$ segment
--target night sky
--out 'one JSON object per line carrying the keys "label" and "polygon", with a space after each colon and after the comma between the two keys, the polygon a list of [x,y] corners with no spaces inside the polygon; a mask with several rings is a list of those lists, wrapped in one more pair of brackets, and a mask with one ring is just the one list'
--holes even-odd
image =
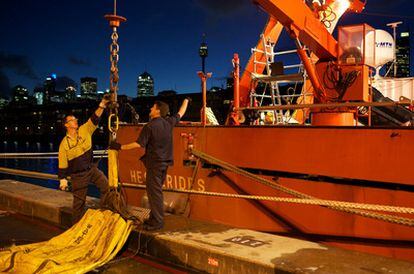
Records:
{"label": "night sky", "polygon": [[[208,86],[220,86],[225,84],[224,78],[228,76],[232,70],[231,59],[235,52],[239,53],[243,66],[250,55],[250,48],[255,45],[268,16],[249,0],[185,0],[173,1],[169,0],[149,1],[118,0],[118,14],[127,17],[128,21],[119,28],[120,60],[120,93],[135,97],[137,76],[146,70],[155,78],[155,91],[174,89],[181,93],[199,91],[199,79],[196,74],[201,65],[198,50],[204,32],[209,49],[209,56],[207,60],[207,71],[213,72],[213,77]],[[98,77],[98,90],[107,89],[109,80],[109,48],[111,31],[103,15],[113,12],[113,0],[66,0],[62,1],[42,0],[1,0],[0,33],[0,93],[4,96],[8,87],[20,84],[32,91],[35,86],[41,85],[46,76],[56,72],[61,86],[75,82],[79,86],[80,78],[85,76]],[[384,24],[396,21],[405,21],[400,30],[412,29],[414,21],[414,3],[409,0],[379,1],[369,0],[364,15],[346,14],[339,24],[353,24],[365,21],[374,27],[389,30]],[[279,43],[279,49],[289,49],[294,45],[287,40]],[[373,16],[379,13],[387,16]]]}

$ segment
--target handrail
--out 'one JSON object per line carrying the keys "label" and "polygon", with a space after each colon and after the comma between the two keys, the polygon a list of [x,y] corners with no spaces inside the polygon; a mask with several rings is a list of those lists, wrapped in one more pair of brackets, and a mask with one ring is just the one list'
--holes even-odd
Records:
{"label": "handrail", "polygon": [[243,107],[235,109],[235,111],[250,110],[256,110],[260,111],[267,110],[287,110],[292,109],[315,108],[330,108],[353,107],[357,107],[361,106],[372,107],[398,106],[408,106],[413,105],[413,102],[348,102],[344,103],[336,103],[314,104],[309,104],[287,105],[270,106],[256,107]]}
{"label": "handrail", "polygon": [[3,167],[0,167],[0,173],[27,177],[39,179],[53,180],[58,181],[58,176],[55,174],[51,174],[38,172],[32,171],[15,169]]}
{"label": "handrail", "polygon": [[[58,152],[42,152],[38,153],[0,153],[0,159],[57,159],[58,157]],[[102,157],[105,158],[107,157],[107,150],[97,150],[93,152],[94,154],[94,158]]]}

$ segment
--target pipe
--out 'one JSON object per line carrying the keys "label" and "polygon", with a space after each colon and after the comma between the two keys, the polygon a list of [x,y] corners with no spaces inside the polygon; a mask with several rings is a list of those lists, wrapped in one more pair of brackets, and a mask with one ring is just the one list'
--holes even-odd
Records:
{"label": "pipe", "polygon": [[197,73],[201,80],[202,94],[202,107],[201,120],[202,126],[205,126],[207,122],[206,113],[207,97],[206,95],[207,91],[207,87],[206,82],[207,84],[207,79],[211,77],[212,73],[204,73],[200,71]]}
{"label": "pipe", "polygon": [[[239,90],[240,86],[240,62],[239,57],[237,53],[235,53],[232,62],[233,62],[234,72],[233,70],[234,89],[234,108],[239,108],[240,106],[240,94]],[[237,119],[237,115],[236,113],[236,117]]]}

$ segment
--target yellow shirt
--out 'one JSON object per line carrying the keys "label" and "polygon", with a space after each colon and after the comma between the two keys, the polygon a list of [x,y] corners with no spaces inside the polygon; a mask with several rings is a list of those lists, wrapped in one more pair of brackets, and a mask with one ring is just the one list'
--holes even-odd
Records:
{"label": "yellow shirt", "polygon": [[[93,119],[98,117],[93,117],[84,124],[79,127],[78,130],[77,138],[73,138],[67,135],[63,138],[60,144],[58,157],[59,163],[59,170],[58,175],[59,179],[67,177],[71,174],[81,172],[87,170],[91,167],[93,158],[92,135],[97,127],[97,123],[99,119]],[[92,118],[94,121],[92,123]]]}

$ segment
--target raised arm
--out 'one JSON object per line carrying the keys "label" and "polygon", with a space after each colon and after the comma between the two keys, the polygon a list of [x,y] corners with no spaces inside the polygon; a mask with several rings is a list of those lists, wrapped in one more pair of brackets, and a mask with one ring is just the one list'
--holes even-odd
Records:
{"label": "raised arm", "polygon": [[185,98],[178,112],[179,116],[180,114],[180,120],[183,117],[187,109],[188,105],[190,101],[190,98],[188,97],[186,98]]}
{"label": "raised arm", "polygon": [[110,100],[109,99],[107,96],[104,96],[104,97],[99,104],[99,106],[85,124],[81,126],[81,128],[85,129],[92,135],[95,130],[99,124],[100,118],[103,112]]}
{"label": "raised arm", "polygon": [[98,108],[96,109],[94,114],[99,118],[100,118],[100,117],[103,113],[104,110],[107,106],[110,101],[109,98],[109,96],[105,95],[102,99],[100,103]]}

